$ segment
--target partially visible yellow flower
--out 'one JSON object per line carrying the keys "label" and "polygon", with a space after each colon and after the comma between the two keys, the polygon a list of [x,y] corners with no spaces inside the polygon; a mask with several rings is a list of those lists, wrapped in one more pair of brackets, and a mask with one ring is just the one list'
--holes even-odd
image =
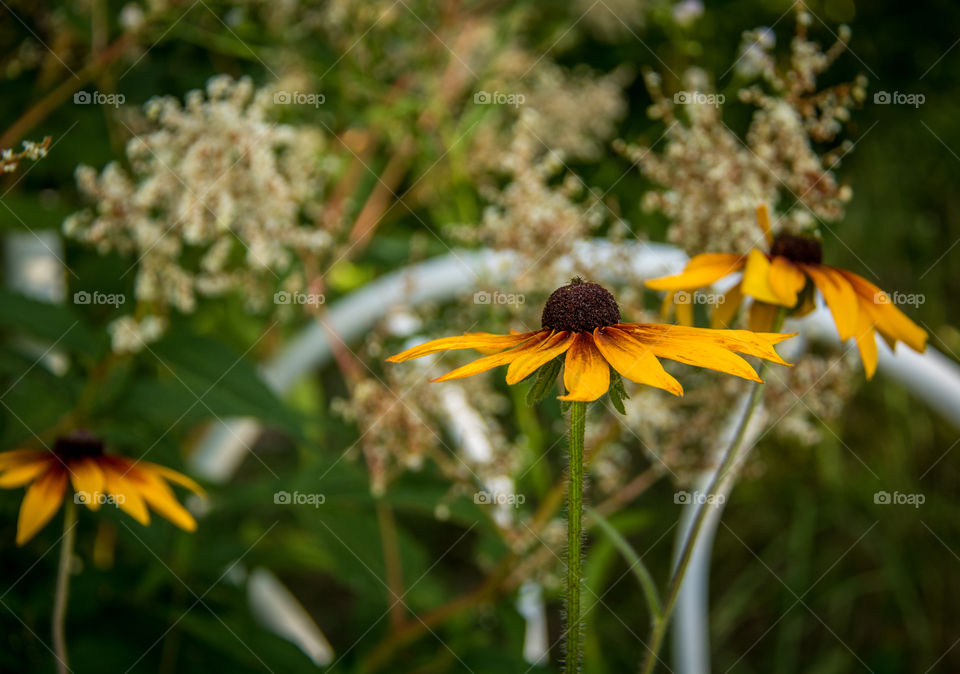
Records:
{"label": "partially visible yellow flower", "polygon": [[57,439],[52,451],[20,449],[0,453],[0,488],[15,488],[28,485],[19,513],[16,541],[21,547],[47,524],[61,506],[68,481],[72,484],[76,501],[95,511],[106,501],[112,502],[143,525],[149,525],[150,517],[147,506],[182,529],[193,532],[197,527],[194,518],[178,501],[168,482],[174,482],[202,496],[204,490],[192,479],[176,471],[160,465],[104,453],[103,441],[87,432],[78,431]]}
{"label": "partially visible yellow flower", "polygon": [[792,336],[778,333],[755,333],[744,330],[713,330],[661,324],[622,323],[619,309],[613,296],[601,286],[576,279],[571,283],[554,291],[544,306],[540,330],[517,334],[469,333],[463,336],[440,338],[415,347],[386,359],[396,363],[447,350],[473,349],[490,354],[433,380],[444,381],[471,376],[501,365],[508,365],[506,382],[515,385],[558,356],[564,355],[564,386],[567,392],[560,400],[593,402],[609,390],[611,368],[627,379],[682,395],[683,390],[679,382],[665,371],[658,359],[663,358],[727,373],[755,381],[761,381],[752,366],[736,353],[750,355],[781,364],[786,364],[775,351],[774,345]]}
{"label": "partially visible yellow flower", "polygon": [[[822,248],[819,239],[788,234],[772,236],[766,206],[757,208],[758,219],[770,246],[769,253],[753,248],[747,256],[719,253],[707,253],[693,257],[681,273],[648,281],[647,286],[655,290],[668,291],[667,303],[679,292],[687,293],[710,285],[729,274],[743,270],[742,280],[732,287],[716,305],[711,318],[712,327],[725,326],[732,322],[745,296],[752,298],[748,326],[751,330],[769,329],[780,306],[790,308],[792,316],[803,316],[815,308],[814,288],[819,290],[831,312],[841,340],[855,337],[868,380],[874,375],[878,358],[875,331],[879,332],[893,350],[899,340],[919,352],[925,351],[927,334],[896,307],[884,291],[858,275],[846,270],[822,264]],[[692,320],[692,315],[677,313],[681,319]]]}

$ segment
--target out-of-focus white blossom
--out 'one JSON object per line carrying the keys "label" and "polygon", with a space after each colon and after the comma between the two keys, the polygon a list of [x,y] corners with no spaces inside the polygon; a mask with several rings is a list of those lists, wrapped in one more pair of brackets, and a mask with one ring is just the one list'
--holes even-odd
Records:
{"label": "out-of-focus white blossom", "polygon": [[299,251],[318,252],[330,246],[331,234],[320,226],[319,203],[325,177],[321,161],[325,146],[315,130],[275,123],[268,117],[273,99],[271,89],[254,90],[251,80],[216,76],[209,81],[205,91],[189,91],[183,104],[171,97],[150,99],[144,107],[151,130],[128,140],[126,154],[133,171],[129,173],[114,161],[100,172],[83,165],[76,170],[80,192],[95,204],[93,208],[70,216],[63,225],[66,234],[95,247],[102,254],[115,251],[128,257],[136,269],[136,299],[161,316],[171,307],[186,313],[194,311],[198,296],[217,296],[239,290],[254,307],[290,272]]}

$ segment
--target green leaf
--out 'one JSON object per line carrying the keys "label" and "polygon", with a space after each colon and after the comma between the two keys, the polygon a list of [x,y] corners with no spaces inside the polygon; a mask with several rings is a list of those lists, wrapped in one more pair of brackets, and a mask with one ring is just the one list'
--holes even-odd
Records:
{"label": "green leaf", "polygon": [[555,382],[560,370],[563,360],[563,356],[559,356],[537,369],[537,377],[534,383],[528,391],[526,400],[527,404],[532,406],[538,404],[546,395],[552,387]]}
{"label": "green leaf", "polygon": [[213,338],[182,333],[171,333],[144,353],[145,357],[154,356],[158,361],[157,378],[164,383],[162,387],[177,398],[180,404],[172,404],[171,408],[180,406],[182,412],[193,407],[191,411],[214,417],[249,416],[281,425],[297,433],[300,425],[295,414],[289,410],[264,382],[252,362],[226,344]]}
{"label": "green leaf", "polygon": [[0,325],[11,328],[16,331],[54,343],[59,347],[95,356],[105,351],[107,344],[105,335],[98,336],[67,306],[34,300],[17,293],[0,290]]}
{"label": "green leaf", "polygon": [[621,414],[626,415],[624,400],[629,399],[629,395],[626,391],[621,376],[611,369],[611,383],[608,392],[608,396],[615,409]]}

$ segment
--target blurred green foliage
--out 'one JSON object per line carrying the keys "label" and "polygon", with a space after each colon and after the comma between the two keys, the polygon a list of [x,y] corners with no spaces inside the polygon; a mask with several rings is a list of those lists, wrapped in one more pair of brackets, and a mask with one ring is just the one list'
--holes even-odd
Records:
{"label": "blurred green foliage", "polygon": [[[347,391],[334,365],[311,376],[293,400],[279,400],[259,378],[255,363],[290,327],[260,343],[262,325],[232,298],[193,317],[180,317],[151,351],[119,366],[89,391],[84,415],[118,450],[176,467],[204,421],[238,415],[257,416],[272,429],[229,485],[211,490],[211,508],[194,536],[160,522],[146,529],[117,513],[81,514],[78,555],[83,564],[72,585],[67,628],[74,671],[310,671],[314,668],[296,647],[262,629],[249,610],[240,569],[269,568],[294,590],[335,648],[338,671],[356,671],[389,635],[387,575],[376,502],[361,463],[338,459],[357,439],[357,429],[326,410],[329,400]],[[960,482],[956,430],[899,388],[881,380],[860,387],[841,419],[814,450],[765,439],[756,451],[763,474],[736,489],[717,536],[710,597],[714,670],[739,672],[958,671],[960,528],[953,499]],[[927,300],[910,314],[932,333],[931,344],[956,360],[960,347],[957,316],[960,194],[953,186],[960,161],[960,48],[955,48],[960,8],[948,2],[810,2],[819,22],[811,30],[826,43],[838,22],[854,27],[852,48],[829,74],[839,82],[867,73],[871,90],[924,93],[923,107],[864,105],[846,132],[857,145],[838,171],[855,191],[846,219],[826,235],[827,261],[863,273],[875,269],[888,290],[923,294]],[[418,4],[423,32],[413,37],[400,30],[376,49],[378,63],[360,63],[309,33],[286,35],[257,21],[254,3],[173,3],[168,16],[144,37],[139,56],[113,64],[97,78],[98,87],[123,93],[131,106],[160,93],[181,96],[221,71],[269,82],[276,52],[294,48],[338,105],[296,112],[335,131],[368,124],[394,140],[415,125],[426,96],[415,88],[393,99],[383,92],[409,68],[442,68],[443,54],[404,64],[411,40],[426,40],[448,3]],[[0,450],[30,444],[74,409],[109,347],[99,307],[49,306],[4,290],[0,296],[0,400]],[[505,34],[519,33],[534,52],[555,51],[558,63],[607,71],[621,63],[658,68],[657,58],[676,70],[695,63],[718,75],[733,61],[742,30],[774,24],[784,53],[792,23],[789,2],[731,1],[710,4],[689,30],[670,22],[668,7],[655,3],[641,32],[609,45],[583,33],[555,48],[578,14],[562,3],[491,3]],[[392,485],[382,499],[396,514],[401,568],[410,588],[403,601],[410,621],[478,587],[507,550],[489,518],[464,496],[451,502],[448,520],[435,519],[434,508],[448,490],[441,475],[429,467]],[[0,232],[58,230],[65,216],[81,207],[72,175],[79,162],[97,167],[122,158],[123,135],[110,109],[60,104],[27,135],[55,138],[50,156],[3,180]],[[411,176],[421,175],[449,148],[451,167],[442,193],[388,213],[367,251],[332,276],[330,301],[409,261],[411,247],[429,255],[447,252],[422,226],[475,221],[483,206],[449,146],[474,120],[439,114],[438,134],[418,134]],[[0,492],[0,670],[53,671],[48,628],[59,532],[53,524],[21,550],[12,545],[21,490]],[[523,623],[515,608],[515,594],[482,601],[393,653],[383,671],[523,672]],[[638,585],[608,539],[592,533],[587,552],[587,586],[603,600],[589,613],[586,672],[630,672],[639,660],[648,620]],[[73,70],[81,69],[90,41],[90,9],[103,13],[111,39],[118,34],[119,2],[39,4],[16,0],[0,8],[3,63],[31,35],[68,56]],[[666,577],[677,516],[670,485],[661,481],[612,521],[642,555],[656,578]],[[573,166],[590,185],[608,186],[634,230],[661,241],[667,223],[641,210],[638,195],[650,185],[611,151],[599,161]],[[513,426],[548,455],[522,486],[539,503],[563,469],[557,406],[549,397],[537,410],[524,409],[522,389]],[[0,79],[0,130],[8,127],[70,74],[46,57],[41,67]],[[67,259],[89,286],[132,291],[126,262],[67,243]],[[619,132],[628,140],[655,141],[661,129],[644,114],[650,101],[639,79],[628,88],[630,111]],[[279,483],[288,491],[323,491],[335,508],[279,508],[272,499]],[[54,341],[80,365],[59,376],[34,363],[47,343]],[[877,508],[872,495],[881,489],[926,495],[922,508]],[[559,596],[549,596],[551,643],[559,636]],[[92,561],[114,536],[117,545],[107,564]],[[730,95],[738,86],[729,74],[717,87]],[[380,173],[388,157],[377,154],[370,166]],[[360,192],[370,192],[377,179],[366,174]]]}

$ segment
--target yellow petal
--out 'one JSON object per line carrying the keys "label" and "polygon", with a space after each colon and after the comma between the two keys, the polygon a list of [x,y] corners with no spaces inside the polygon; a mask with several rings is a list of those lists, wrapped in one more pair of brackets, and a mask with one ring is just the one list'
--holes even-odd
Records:
{"label": "yellow petal", "polygon": [[846,340],[855,335],[858,319],[858,306],[857,295],[849,281],[841,274],[832,268],[821,265],[803,265],[803,269],[822,293],[834,319],[841,340]]}
{"label": "yellow petal", "polygon": [[780,364],[788,365],[774,349],[774,345],[795,336],[795,334],[752,332],[748,330],[717,330],[660,324],[630,323],[632,324],[619,324],[613,327],[630,332],[643,344],[655,345],[660,342],[677,340],[694,342],[703,341],[721,346],[738,353],[755,356]]}
{"label": "yellow petal", "polygon": [[196,530],[196,522],[192,515],[178,502],[171,488],[149,469],[144,469],[140,463],[131,468],[129,475],[136,484],[140,493],[149,506],[160,515],[182,529],[192,532]]}
{"label": "yellow petal", "polygon": [[761,381],[752,367],[742,358],[723,346],[705,341],[683,340],[672,340],[666,339],[660,342],[652,344],[650,348],[656,356],[698,367],[716,370],[754,381]]}
{"label": "yellow petal", "polygon": [[22,546],[50,521],[61,505],[67,481],[66,471],[60,467],[52,466],[49,470],[35,481],[27,490],[21,505],[19,513],[16,540],[17,546]]}
{"label": "yellow petal", "polygon": [[686,291],[681,291],[683,295],[679,293],[675,294],[674,301],[676,308],[676,313],[677,321],[680,325],[691,326],[694,324],[694,312],[692,299],[692,294]]}
{"label": "yellow petal", "polygon": [[902,341],[917,352],[924,352],[928,336],[926,331],[919,327],[902,312],[891,300],[888,294],[875,285],[858,275],[846,270],[835,269],[851,283],[859,298],[861,308],[866,310],[871,316],[877,329],[885,338]]}
{"label": "yellow petal", "polygon": [[627,332],[611,327],[595,330],[595,343],[603,358],[622,376],[637,383],[648,385],[663,389],[678,396],[683,394],[683,389],[678,381],[666,372],[650,348],[640,343]]}
{"label": "yellow petal", "polygon": [[744,263],[743,257],[735,254],[717,253],[707,253],[696,256],[689,261],[683,271],[679,274],[648,280],[645,285],[654,290],[693,290],[707,286],[724,277],[741,269]]}
{"label": "yellow petal", "polygon": [[775,304],[782,304],[780,298],[771,286],[769,281],[771,262],[763,252],[758,249],[752,249],[748,256],[741,285],[743,294],[764,302]]}
{"label": "yellow petal", "polygon": [[781,310],[778,306],[755,300],[750,306],[748,318],[748,329],[755,332],[767,332],[771,331],[776,321],[777,314]]}
{"label": "yellow petal", "polygon": [[104,491],[113,496],[118,507],[144,526],[149,525],[150,519],[146,504],[143,499],[136,483],[126,474],[130,468],[130,464],[115,458],[109,462],[101,461],[101,468],[104,478]]}
{"label": "yellow petal", "polygon": [[100,501],[97,497],[103,490],[104,479],[103,473],[95,461],[90,456],[70,461],[69,466],[70,477],[75,492],[86,495],[82,500],[89,509],[95,511],[100,508]]}
{"label": "yellow petal", "polygon": [[609,365],[595,346],[593,334],[583,332],[576,335],[566,354],[564,368],[564,384],[567,394],[559,397],[560,400],[575,401],[592,401],[597,399],[609,390]]}
{"label": "yellow petal", "polygon": [[549,361],[563,353],[570,347],[574,337],[573,333],[562,331],[555,334],[540,344],[537,349],[525,353],[510,363],[506,378],[507,383],[511,385],[518,383]]}
{"label": "yellow petal", "polygon": [[22,486],[32,481],[51,467],[51,462],[56,463],[56,459],[49,454],[45,456],[37,452],[35,456],[27,457],[16,463],[9,464],[0,474],[0,488],[14,488]]}
{"label": "yellow petal", "polygon": [[0,453],[0,472],[6,467],[35,457],[49,455],[49,452],[37,450],[25,449],[17,449]]}
{"label": "yellow petal", "polygon": [[138,468],[154,473],[168,481],[184,487],[201,496],[205,496],[205,491],[201,485],[186,475],[162,465],[144,461],[140,461],[135,464]]}
{"label": "yellow petal", "polygon": [[878,350],[876,342],[876,337],[872,321],[865,311],[861,311],[858,316],[858,323],[856,333],[856,339],[859,351],[867,379],[872,379],[876,369],[878,358]]}
{"label": "yellow petal", "polygon": [[667,292],[663,298],[660,309],[660,316],[661,320],[669,320],[673,310],[675,293],[671,292]]}
{"label": "yellow petal", "polygon": [[777,256],[773,258],[769,273],[769,284],[774,293],[780,300],[779,304],[789,307],[795,307],[798,301],[798,294],[806,284],[806,277],[802,271],[785,258]]}
{"label": "yellow petal", "polygon": [[536,350],[549,336],[550,332],[543,329],[535,337],[526,341],[521,345],[504,352],[484,357],[431,380],[435,382],[439,382],[468,377],[511,362],[521,356]]}
{"label": "yellow petal", "polygon": [[396,363],[443,351],[461,349],[503,349],[518,345],[535,335],[544,331],[535,331],[526,333],[505,335],[500,335],[489,333],[470,333],[460,336],[447,337],[430,341],[389,357],[386,361]]}
{"label": "yellow petal", "polygon": [[711,328],[717,329],[722,328],[728,328],[735,321],[743,296],[741,289],[741,284],[737,283],[724,294],[722,300],[714,309],[711,316]]}
{"label": "yellow petal", "polygon": [[766,242],[768,246],[772,245],[774,238],[773,239],[771,221],[768,207],[764,202],[756,207],[756,216],[759,224],[763,232]]}

